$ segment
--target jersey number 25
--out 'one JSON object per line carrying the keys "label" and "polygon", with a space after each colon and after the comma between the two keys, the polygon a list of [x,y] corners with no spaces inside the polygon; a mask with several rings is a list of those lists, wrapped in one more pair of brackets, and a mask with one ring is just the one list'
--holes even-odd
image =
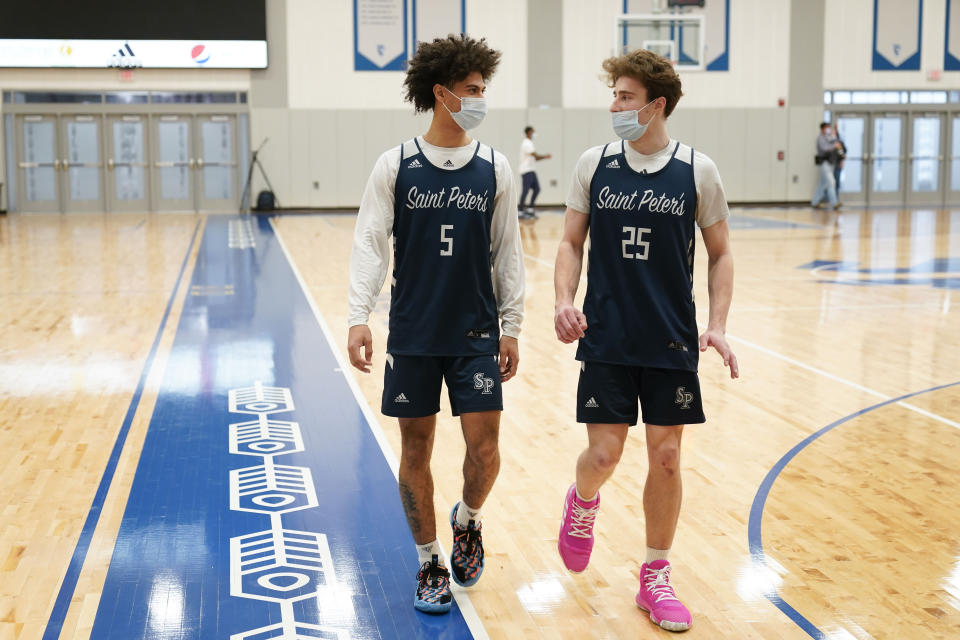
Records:
{"label": "jersey number 25", "polygon": [[[632,259],[647,260],[650,246],[650,242],[642,239],[643,234],[652,232],[651,228],[636,228],[628,226],[623,226],[623,232],[625,237],[622,241],[622,254],[624,259]],[[635,251],[637,247],[641,248],[639,252]]]}

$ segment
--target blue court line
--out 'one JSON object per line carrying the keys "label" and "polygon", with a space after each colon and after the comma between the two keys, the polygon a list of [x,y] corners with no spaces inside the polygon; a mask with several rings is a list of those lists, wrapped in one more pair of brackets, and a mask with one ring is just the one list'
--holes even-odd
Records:
{"label": "blue court line", "polygon": [[43,640],[57,640],[61,632],[92,537],[96,527],[122,451],[134,417],[138,408],[144,387],[155,356],[186,267],[193,248],[200,225],[200,220],[196,225],[151,348],[142,370],[141,375],[102,476],[56,600],[43,636]]}
{"label": "blue court line", "polygon": [[[780,459],[767,474],[760,486],[751,507],[748,525],[748,537],[750,553],[755,567],[766,568],[766,555],[763,548],[761,527],[764,505],[774,482],[786,466],[807,446],[831,430],[853,419],[880,408],[916,396],[960,385],[959,381],[910,393],[881,402],[846,416],[813,433],[795,446]],[[774,588],[763,594],[767,599],[809,635],[817,640],[826,640],[828,636],[782,598]]]}

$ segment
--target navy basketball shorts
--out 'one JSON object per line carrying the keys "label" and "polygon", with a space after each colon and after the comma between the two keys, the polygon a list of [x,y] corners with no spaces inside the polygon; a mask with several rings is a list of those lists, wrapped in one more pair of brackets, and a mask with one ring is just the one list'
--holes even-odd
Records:
{"label": "navy basketball shorts", "polygon": [[697,372],[677,370],[617,365],[582,361],[577,396],[577,422],[600,424],[637,424],[639,399],[643,422],[652,425],[669,426],[701,423],[705,422]]}
{"label": "navy basketball shorts", "polygon": [[384,415],[401,418],[413,418],[430,416],[440,412],[441,383],[445,380],[453,415],[457,416],[463,413],[490,411],[503,411],[502,388],[497,355],[465,356],[411,356],[387,354],[381,410]]}

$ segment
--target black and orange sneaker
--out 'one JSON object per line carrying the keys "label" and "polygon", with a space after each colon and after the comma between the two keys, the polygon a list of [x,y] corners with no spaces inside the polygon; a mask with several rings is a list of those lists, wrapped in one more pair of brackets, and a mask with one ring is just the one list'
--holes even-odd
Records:
{"label": "black and orange sneaker", "polygon": [[418,586],[414,603],[415,609],[427,613],[437,614],[449,612],[452,606],[452,596],[450,588],[450,574],[446,567],[438,563],[438,556],[433,554],[431,562],[426,562],[422,565],[418,574]]}
{"label": "black and orange sneaker", "polygon": [[456,519],[456,513],[460,503],[458,502],[452,509],[450,517],[450,523],[453,530],[453,546],[450,559],[453,577],[454,581],[459,585],[465,587],[473,586],[479,579],[484,569],[484,554],[481,531],[482,525],[470,520],[467,527],[460,526]]}

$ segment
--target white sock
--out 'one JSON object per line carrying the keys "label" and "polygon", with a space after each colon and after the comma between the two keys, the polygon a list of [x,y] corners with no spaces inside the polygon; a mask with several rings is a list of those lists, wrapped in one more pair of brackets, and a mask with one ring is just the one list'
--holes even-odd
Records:
{"label": "white sock", "polygon": [[462,527],[467,527],[470,520],[474,521],[476,526],[480,526],[480,509],[473,509],[461,500],[457,509],[456,516],[456,522]]}
{"label": "white sock", "polygon": [[645,563],[649,564],[657,560],[667,560],[670,550],[671,549],[661,550],[648,547],[646,549],[646,556]]}
{"label": "white sock", "polygon": [[433,556],[437,556],[438,562],[441,566],[445,566],[444,558],[437,539],[433,541],[422,545],[416,545],[420,565],[431,561]]}
{"label": "white sock", "polygon": [[597,496],[595,493],[593,497],[588,499],[584,497],[580,494],[578,488],[574,491],[576,492],[576,496],[578,500],[584,503],[590,503],[596,500]]}

